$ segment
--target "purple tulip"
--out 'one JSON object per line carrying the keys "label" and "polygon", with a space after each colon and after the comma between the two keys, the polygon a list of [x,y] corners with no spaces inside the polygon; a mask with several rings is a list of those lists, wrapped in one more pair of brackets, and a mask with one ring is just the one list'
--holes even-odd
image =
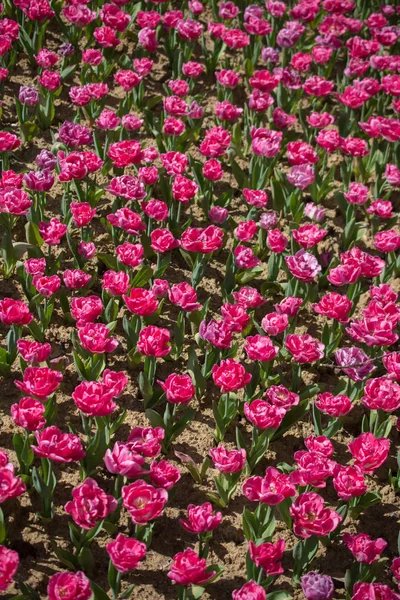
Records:
{"label": "purple tulip", "polygon": [[21,86],[19,90],[19,97],[18,95],[19,100],[22,104],[26,104],[28,106],[35,106],[39,100],[39,96],[38,91],[34,88],[26,86]]}
{"label": "purple tulip", "polygon": [[260,216],[260,225],[262,229],[267,230],[275,227],[278,221],[278,218],[276,213],[272,211],[266,211],[268,212],[263,212]]}
{"label": "purple tulip", "polygon": [[71,43],[67,42],[65,42],[60,45],[58,49],[58,53],[60,56],[67,57],[71,56],[75,52],[75,48]]}
{"label": "purple tulip", "polygon": [[[367,377],[376,368],[362,349],[357,347],[351,347],[347,348],[340,348],[335,353],[335,359],[338,366],[342,367],[343,372],[351,379],[354,381],[361,381]],[[343,368],[348,366],[352,368]],[[353,365],[358,365],[354,367]]]}
{"label": "purple tulip", "polygon": [[331,600],[334,593],[334,585],[331,577],[327,575],[322,575],[312,571],[301,577],[301,584],[303,593],[307,600]]}
{"label": "purple tulip", "polygon": [[57,161],[56,157],[49,151],[43,148],[40,153],[36,157],[35,161],[40,169],[47,169],[52,170],[56,167]]}

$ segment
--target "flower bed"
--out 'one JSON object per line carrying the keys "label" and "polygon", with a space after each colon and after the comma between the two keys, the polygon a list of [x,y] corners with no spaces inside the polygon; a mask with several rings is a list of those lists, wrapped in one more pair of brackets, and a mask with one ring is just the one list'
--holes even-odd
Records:
{"label": "flower bed", "polygon": [[160,599],[306,600],[397,600],[400,583],[400,543],[398,539],[400,460],[398,450],[400,395],[399,303],[400,103],[399,7],[391,4],[346,0],[308,0],[300,2],[175,2],[5,0],[0,12],[0,225],[2,241],[0,319],[1,430],[0,435],[0,592],[16,600]]}

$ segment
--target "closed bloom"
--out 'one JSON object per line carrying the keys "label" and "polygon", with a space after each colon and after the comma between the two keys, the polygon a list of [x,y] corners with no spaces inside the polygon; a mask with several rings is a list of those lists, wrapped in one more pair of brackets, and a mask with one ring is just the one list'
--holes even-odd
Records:
{"label": "closed bloom", "polygon": [[[6,500],[18,497],[26,491],[26,486],[22,479],[15,476],[14,471],[14,466],[10,463],[6,462],[4,465],[0,465],[0,505],[6,501]],[[6,454],[5,456],[6,460],[8,460]]]}
{"label": "closed bloom", "polygon": [[311,363],[320,360],[324,355],[324,351],[325,347],[324,344],[312,338],[312,336],[308,334],[300,335],[290,334],[286,336],[285,345],[286,348],[293,356],[296,361],[301,364],[310,362]]}
{"label": "closed bloom", "polygon": [[179,585],[187,586],[192,584],[196,585],[200,585],[205,583],[215,575],[215,571],[206,571],[207,564],[205,559],[199,557],[195,551],[189,548],[183,552],[177,553],[174,557],[168,576],[174,582]]}
{"label": "closed bloom", "polygon": [[65,506],[65,511],[70,514],[77,525],[82,528],[88,530],[95,526],[97,522],[105,518],[116,509],[118,504],[116,499],[112,496],[105,493],[98,485],[94,479],[87,478],[84,483],[76,487],[72,492],[73,500],[68,502]]}
{"label": "closed bloom", "polygon": [[335,359],[337,364],[348,377],[354,381],[362,381],[372,372],[376,369],[373,363],[361,348],[355,347],[349,347],[347,348],[340,348],[335,353]]}
{"label": "closed bloom", "polygon": [[397,600],[398,594],[394,593],[389,586],[379,583],[367,583],[355,582],[353,589],[353,593],[352,600],[369,600],[373,598],[381,600]]}
{"label": "closed bloom", "polygon": [[244,367],[233,359],[222,360],[219,365],[214,365],[212,369],[212,375],[214,383],[220,388],[222,393],[225,393],[238,390],[246,386],[250,382],[252,377],[250,373],[247,373]]}
{"label": "closed bloom", "polygon": [[43,275],[43,276],[38,275],[33,277],[32,282],[34,286],[40,294],[44,297],[49,297],[57,293],[61,286],[61,279],[57,275],[47,276]]}
{"label": "closed bloom", "polygon": [[140,332],[137,346],[140,353],[146,356],[162,357],[170,353],[170,333],[168,329],[150,325],[144,328]]}
{"label": "closed bloom", "polygon": [[295,255],[285,257],[286,264],[291,273],[299,280],[308,283],[312,282],[321,270],[321,267],[316,258],[312,255],[303,249],[298,251]]}
{"label": "closed bloom", "polygon": [[252,360],[258,360],[262,362],[267,362],[273,360],[277,355],[279,351],[279,346],[274,346],[272,340],[268,336],[256,335],[254,336],[248,336],[245,341],[245,350],[248,356]]}
{"label": "closed bloom", "polygon": [[197,302],[197,294],[193,287],[186,282],[182,282],[177,284],[172,285],[168,293],[170,301],[174,304],[177,305],[185,311],[190,312],[201,309],[201,304]]}
{"label": "closed bloom", "polygon": [[29,307],[21,300],[15,300],[11,298],[5,298],[0,301],[0,321],[5,325],[12,325],[14,324],[19,326],[28,325],[33,320],[33,316],[30,312]]}
{"label": "closed bloom", "polygon": [[301,577],[301,587],[306,600],[331,600],[334,594],[334,586],[331,577],[319,574],[313,571],[312,571]]}
{"label": "closed bloom", "polygon": [[188,505],[187,512],[187,520],[180,519],[181,526],[187,531],[194,534],[205,533],[213,530],[222,522],[222,513],[218,511],[214,514],[212,505],[209,501],[201,505],[197,506],[192,504]]}
{"label": "closed bloom", "polygon": [[155,252],[160,253],[170,252],[175,248],[179,246],[179,241],[174,238],[173,234],[169,230],[165,229],[156,229],[151,232],[151,247]]}
{"label": "closed bloom", "polygon": [[153,461],[150,466],[150,479],[151,483],[157,487],[162,488],[168,491],[178,482],[181,476],[180,470],[167,460],[164,459],[159,461]]}
{"label": "closed bloom", "polygon": [[231,346],[232,338],[232,332],[233,330],[230,323],[225,320],[216,321],[213,319],[207,323],[204,319],[200,324],[199,333],[200,337],[214,346],[218,348],[228,348]]}
{"label": "closed bloom", "polygon": [[381,377],[379,378],[369,379],[364,388],[364,397],[361,399],[364,405],[371,410],[379,410],[390,413],[396,411],[400,406],[400,385],[394,382],[390,379],[386,377]]}
{"label": "closed bloom", "polygon": [[335,418],[343,416],[349,413],[352,409],[353,405],[349,397],[344,395],[340,395],[334,396],[331,392],[326,392],[318,395],[318,400],[315,401],[315,404],[319,410],[323,413]]}
{"label": "closed bloom", "polygon": [[110,473],[121,475],[130,478],[135,478],[143,475],[145,471],[141,468],[145,461],[144,457],[134,451],[129,444],[125,444],[121,442],[115,442],[113,449],[108,448],[104,457],[104,462],[106,467]]}
{"label": "closed bloom", "polygon": [[133,313],[142,316],[147,316],[153,314],[157,310],[159,305],[157,300],[153,291],[142,288],[132,288],[129,295],[123,295],[123,299],[128,309]]}
{"label": "closed bloom", "polygon": [[349,320],[348,316],[353,304],[352,301],[347,298],[347,296],[336,293],[329,293],[322,297],[318,303],[311,305],[316,313],[321,314],[329,318],[335,319],[342,323],[347,323]]}
{"label": "closed bloom", "polygon": [[235,473],[242,470],[245,464],[246,456],[246,452],[244,449],[236,450],[227,450],[223,445],[220,445],[216,448],[210,449],[210,455],[216,468],[222,473]]}
{"label": "closed bloom", "polygon": [[108,386],[103,383],[94,381],[83,381],[77,386],[72,394],[72,398],[79,409],[85,414],[89,416],[106,416],[110,414],[114,411],[116,404],[113,400],[114,396],[114,392],[108,388]]}
{"label": "closed bloom", "polygon": [[335,463],[326,456],[315,450],[310,449],[308,452],[304,451],[295,452],[294,457],[298,465],[298,470],[291,473],[291,480],[298,485],[310,485],[317,488],[322,488],[326,487],[326,480],[333,475]]}
{"label": "closed bloom", "polygon": [[261,324],[263,329],[265,330],[267,334],[275,336],[285,331],[289,324],[288,315],[276,312],[267,314],[263,319]]}
{"label": "closed bloom", "polygon": [[165,438],[165,430],[160,427],[153,428],[151,427],[144,428],[140,427],[135,427],[131,432],[128,438],[129,447],[136,452],[146,457],[155,457],[159,455],[161,451],[160,441]]}
{"label": "closed bloom", "polygon": [[118,345],[116,338],[111,337],[111,332],[106,325],[99,323],[87,323],[78,329],[78,336],[83,348],[89,352],[96,354],[101,354],[107,352],[112,352]]}
{"label": "closed bloom", "polygon": [[232,600],[266,600],[266,592],[264,588],[259,585],[255,582],[251,580],[249,581],[238,590],[234,590],[232,593]]}
{"label": "closed bloom", "polygon": [[184,404],[188,403],[195,395],[195,389],[191,377],[185,374],[181,375],[175,374],[170,374],[164,382],[158,381],[164,392],[168,401],[175,404],[181,403]]}
{"label": "closed bloom", "polygon": [[39,401],[29,397],[25,397],[20,400],[18,404],[13,404],[11,407],[11,415],[15,424],[29,431],[35,431],[40,429],[45,425],[46,421],[44,417],[45,410],[45,406]]}
{"label": "closed bloom", "polygon": [[275,406],[264,400],[260,399],[256,399],[251,402],[251,404],[247,403],[244,404],[244,413],[247,419],[256,427],[261,430],[278,428],[282,421],[286,413],[285,409],[281,407]]}
{"label": "closed bloom", "polygon": [[333,482],[334,487],[338,496],[342,500],[347,501],[354,497],[359,497],[366,493],[367,487],[363,473],[357,466],[346,466],[336,465],[334,473]]}
{"label": "closed bloom", "polygon": [[115,540],[113,540],[106,545],[106,550],[109,555],[112,562],[117,571],[121,573],[126,573],[136,568],[146,555],[146,544],[137,540],[138,539],[126,537],[122,534],[118,534]]}
{"label": "closed bloom", "polygon": [[70,308],[72,317],[77,321],[77,327],[81,327],[88,323],[93,323],[102,314],[103,308],[103,304],[101,300],[98,296],[88,296],[84,297],[80,296],[76,296],[71,298]]}

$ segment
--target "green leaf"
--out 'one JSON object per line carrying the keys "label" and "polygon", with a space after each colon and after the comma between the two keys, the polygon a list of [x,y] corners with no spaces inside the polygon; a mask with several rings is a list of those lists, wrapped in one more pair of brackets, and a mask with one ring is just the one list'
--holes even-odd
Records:
{"label": "green leaf", "polygon": [[77,371],[79,375],[82,380],[87,380],[87,373],[85,365],[83,361],[79,355],[78,356],[77,352],[74,351],[72,352],[75,366]]}
{"label": "green leaf", "polygon": [[207,382],[205,378],[202,373],[196,353],[195,349],[191,346],[188,352],[188,371],[192,379],[193,383],[198,391],[199,395],[203,395],[205,390],[206,390]]}
{"label": "green leaf", "polygon": [[38,226],[34,223],[30,221],[28,221],[25,226],[25,233],[26,239],[28,244],[39,247],[43,245],[44,241],[41,236],[39,232]]}
{"label": "green leaf", "polygon": [[119,600],[124,600],[129,599],[133,592],[136,586],[134,585],[136,584],[132,584],[124,593],[119,595]]}
{"label": "green leaf", "polygon": [[113,270],[117,270],[118,268],[118,264],[117,260],[114,256],[107,254],[101,253],[97,253],[97,258],[101,261],[109,268]]}
{"label": "green leaf", "polygon": [[191,589],[192,597],[193,595],[193,600],[197,600],[201,597],[205,590],[205,588],[198,585],[192,585]]}
{"label": "green leaf", "polygon": [[315,536],[311,536],[310,538],[299,541],[295,546],[293,550],[294,567],[293,570],[293,578],[295,582],[299,581],[300,577],[304,571],[310,564],[317,553],[319,546],[319,539]]}
{"label": "green leaf", "polygon": [[186,411],[186,412],[178,422],[174,424],[173,429],[172,427],[173,439],[174,439],[180,435],[191,421],[193,420],[196,414],[196,410],[194,409],[190,409]]}
{"label": "green leaf", "polygon": [[144,286],[150,279],[153,275],[153,271],[151,267],[149,266],[143,266],[138,272],[134,278],[133,277],[132,286],[133,287],[139,288]]}
{"label": "green leaf", "polygon": [[157,412],[151,409],[147,409],[145,412],[146,417],[148,418],[153,428],[154,427],[160,427],[164,428],[165,427],[163,419]]}
{"label": "green leaf", "polygon": [[69,570],[79,570],[79,564],[75,556],[70,552],[61,548],[59,548],[54,540],[51,540],[51,546],[53,551],[62,564],[66,566]]}
{"label": "green leaf", "polygon": [[0,506],[0,544],[2,544],[5,540],[7,536],[7,533],[5,520],[3,511],[2,510]]}
{"label": "green leaf", "polygon": [[153,97],[148,99],[146,103],[146,107],[147,109],[151,109],[162,101],[162,96],[153,96]]}
{"label": "green leaf", "polygon": [[286,431],[292,427],[292,425],[304,416],[308,410],[309,403],[308,400],[304,400],[296,406],[287,412],[281,423],[281,424],[272,437],[271,440],[275,440],[282,436]]}
{"label": "green leaf", "polygon": [[315,403],[312,403],[312,411],[313,419],[315,434],[319,437],[322,433],[321,414],[317,407],[316,407]]}
{"label": "green leaf", "polygon": [[288,592],[284,591],[275,591],[268,594],[267,595],[267,600],[290,600],[293,598],[292,597]]}
{"label": "green leaf", "polygon": [[230,163],[233,175],[239,187],[239,188],[244,189],[242,188],[248,187],[248,179],[243,169],[241,169],[235,160],[234,161],[233,157]]}
{"label": "green leaf", "polygon": [[75,64],[67,67],[62,70],[60,75],[61,75],[62,80],[64,80],[68,78],[77,68],[77,65]]}
{"label": "green leaf", "polygon": [[86,547],[85,547],[81,549],[81,550],[78,557],[79,563],[81,566],[84,572],[88,572],[92,570],[94,565],[94,558],[92,552]]}
{"label": "green leaf", "polygon": [[90,580],[90,583],[93,594],[93,600],[110,600],[110,599],[106,592],[98,585],[92,580]]}

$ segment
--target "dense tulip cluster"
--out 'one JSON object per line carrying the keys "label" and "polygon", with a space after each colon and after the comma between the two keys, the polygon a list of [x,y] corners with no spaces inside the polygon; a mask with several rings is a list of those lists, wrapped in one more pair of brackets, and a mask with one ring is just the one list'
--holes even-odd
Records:
{"label": "dense tulip cluster", "polygon": [[0,487],[0,591],[21,600],[95,600],[141,598],[264,600],[326,600],[346,596],[347,600],[400,599],[400,544],[397,540],[400,482],[400,452],[396,454],[400,424],[400,226],[400,8],[396,0],[191,0],[179,4],[169,0],[5,0],[0,5],[0,223],[1,238],[0,373],[4,390],[1,412]]}

